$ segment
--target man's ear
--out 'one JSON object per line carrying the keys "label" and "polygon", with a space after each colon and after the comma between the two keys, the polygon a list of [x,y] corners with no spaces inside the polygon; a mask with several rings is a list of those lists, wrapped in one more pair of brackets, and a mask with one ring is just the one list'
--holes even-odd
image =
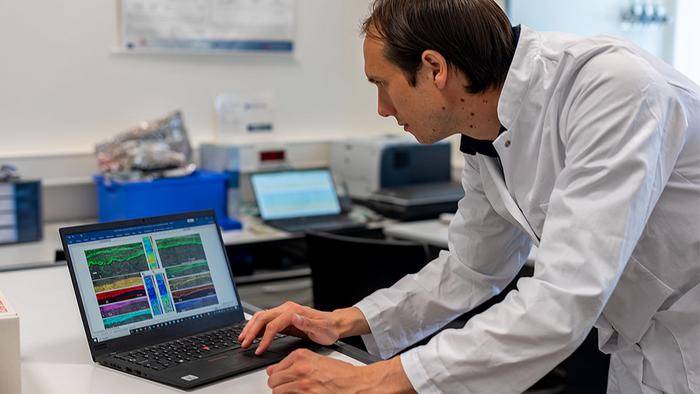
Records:
{"label": "man's ear", "polygon": [[421,66],[427,77],[438,89],[442,89],[446,86],[448,75],[448,65],[446,59],[438,52],[434,50],[426,50],[422,53],[421,60]]}

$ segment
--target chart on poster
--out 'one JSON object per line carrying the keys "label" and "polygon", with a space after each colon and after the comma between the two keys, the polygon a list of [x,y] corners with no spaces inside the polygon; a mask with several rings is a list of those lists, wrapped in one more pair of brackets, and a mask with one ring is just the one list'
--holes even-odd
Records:
{"label": "chart on poster", "polygon": [[120,41],[118,50],[122,52],[175,52],[196,53],[267,52],[292,53],[294,45],[296,0],[119,0],[119,13]]}

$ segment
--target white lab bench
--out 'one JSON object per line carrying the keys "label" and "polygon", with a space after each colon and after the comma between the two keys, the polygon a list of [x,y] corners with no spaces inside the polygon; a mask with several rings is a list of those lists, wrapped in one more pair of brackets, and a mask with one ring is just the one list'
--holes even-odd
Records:
{"label": "white lab bench", "polygon": [[[85,333],[80,316],[67,267],[63,265],[39,270],[22,270],[0,273],[0,288],[19,315],[22,377],[22,393],[27,394],[75,394],[172,393],[183,391],[97,365],[92,362]],[[232,378],[198,389],[197,393],[259,393],[270,392],[266,384],[267,376],[263,369]],[[320,353],[357,365],[363,363],[335,350],[325,349]]]}

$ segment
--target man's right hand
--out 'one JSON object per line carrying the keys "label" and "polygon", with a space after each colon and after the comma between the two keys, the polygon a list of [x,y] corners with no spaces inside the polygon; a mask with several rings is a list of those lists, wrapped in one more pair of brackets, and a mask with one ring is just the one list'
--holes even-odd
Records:
{"label": "man's right hand", "polygon": [[255,313],[246,325],[238,339],[244,349],[250,347],[254,340],[264,331],[262,338],[255,352],[257,356],[262,354],[269,346],[277,333],[283,333],[309,339],[322,345],[329,345],[334,343],[342,337],[369,333],[369,327],[361,311],[356,308],[341,309],[331,312],[323,312],[291,302],[287,302],[275,308]]}

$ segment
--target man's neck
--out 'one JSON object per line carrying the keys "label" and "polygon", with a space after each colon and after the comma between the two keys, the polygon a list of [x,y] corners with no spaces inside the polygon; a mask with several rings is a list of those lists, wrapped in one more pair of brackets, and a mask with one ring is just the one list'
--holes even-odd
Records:
{"label": "man's neck", "polygon": [[472,95],[462,103],[462,95],[456,95],[454,106],[457,113],[458,123],[458,130],[462,134],[478,140],[488,140],[492,141],[497,138],[501,124],[498,117],[498,102],[501,92],[501,86],[477,95]]}

